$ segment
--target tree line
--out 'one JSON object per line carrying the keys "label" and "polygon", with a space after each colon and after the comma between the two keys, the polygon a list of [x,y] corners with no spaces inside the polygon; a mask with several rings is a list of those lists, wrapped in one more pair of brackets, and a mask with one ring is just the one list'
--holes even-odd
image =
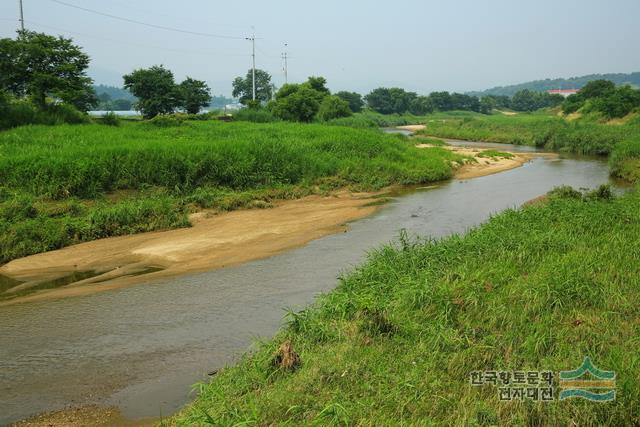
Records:
{"label": "tree line", "polygon": [[[188,77],[180,83],[175,81],[173,73],[160,64],[144,69],[137,69],[123,76],[124,86],[135,98],[129,99],[114,99],[104,92],[98,97],[86,72],[90,58],[68,38],[29,31],[19,31],[16,39],[0,38],[0,108],[6,109],[12,98],[31,103],[31,108],[43,112],[61,109],[60,104],[68,105],[85,112],[99,104],[106,110],[138,109],[146,119],[180,110],[195,114],[211,104],[211,90],[204,81]],[[511,109],[517,111],[530,111],[559,105],[564,101],[561,96],[524,89],[511,96],[481,96],[443,91],[422,95],[399,88],[378,88],[363,96],[355,92],[343,91],[332,94],[324,77],[311,76],[305,82],[286,84],[277,89],[266,71],[257,69],[255,73],[255,101],[253,97],[253,74],[251,70],[232,81],[233,96],[251,110],[261,109],[281,120],[308,122],[316,120],[324,121],[349,116],[366,108],[382,114],[405,114],[424,115],[439,111],[461,110],[489,114],[495,109]],[[598,109],[613,117],[636,105],[636,91],[630,88],[616,88],[611,82],[604,93],[595,98],[587,98],[588,90],[568,99],[563,106],[566,111],[584,108],[585,104]]]}
{"label": "tree line", "polygon": [[635,89],[628,85],[620,86],[616,86],[614,82],[608,80],[600,79],[588,83],[575,94],[569,96],[562,104],[562,109],[565,114],[570,114],[579,111],[585,113],[597,112],[610,119],[623,117],[640,107],[640,90]]}
{"label": "tree line", "polygon": [[[0,39],[0,110],[3,128],[31,122],[55,123],[59,119],[63,121],[80,120],[77,111],[86,112],[102,102],[111,102],[113,109],[130,109],[131,105],[113,105],[114,101],[104,96],[100,99],[95,92],[92,79],[86,74],[90,59],[70,38],[52,36],[25,30],[19,31],[15,39],[7,38]],[[124,76],[124,85],[138,100],[134,105],[147,119],[163,113],[170,113],[179,108],[191,113],[196,113],[211,100],[210,90],[206,83],[189,77],[178,84],[174,81],[173,74],[162,66],[155,66],[148,69],[140,69]],[[124,104],[123,100],[117,100],[119,104]]]}

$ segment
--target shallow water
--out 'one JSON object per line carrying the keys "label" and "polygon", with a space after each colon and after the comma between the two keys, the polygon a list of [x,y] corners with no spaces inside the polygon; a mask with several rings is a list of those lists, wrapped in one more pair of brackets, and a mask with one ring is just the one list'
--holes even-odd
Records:
{"label": "shallow water", "polygon": [[[268,337],[278,330],[286,307],[300,308],[310,303],[318,293],[329,291],[336,285],[338,276],[364,260],[366,251],[396,238],[402,228],[415,235],[439,237],[462,232],[486,220],[494,213],[517,206],[559,185],[571,185],[578,188],[592,188],[609,180],[606,163],[597,159],[572,158],[558,160],[538,159],[520,168],[498,174],[465,181],[454,180],[400,195],[374,215],[351,224],[348,232],[325,237],[284,254],[234,267],[75,298],[0,307],[0,425],[40,412],[57,409],[70,404],[96,403],[118,406],[127,417],[167,416],[195,397],[189,393],[190,385],[207,377],[207,373],[234,361],[258,337]],[[502,150],[531,151],[530,147],[501,145]]]}

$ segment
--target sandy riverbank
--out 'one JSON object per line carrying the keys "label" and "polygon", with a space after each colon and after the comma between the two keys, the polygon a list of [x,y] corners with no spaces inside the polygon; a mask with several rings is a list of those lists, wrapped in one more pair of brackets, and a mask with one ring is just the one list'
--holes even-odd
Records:
{"label": "sandy riverbank", "polygon": [[[556,158],[559,156],[554,153],[516,153],[508,152],[511,157],[481,157],[480,154],[487,149],[450,146],[444,146],[442,147],[454,152],[475,159],[459,167],[456,172],[455,177],[459,179],[467,179],[490,175],[519,167],[532,160],[539,157],[552,158]],[[417,144],[416,147],[421,148],[429,148],[434,146],[427,144]]]}
{"label": "sandy riverbank", "polygon": [[[40,290],[31,294],[0,302],[0,306],[25,302],[85,295],[97,292],[114,289],[188,273],[207,271],[268,257],[303,245],[322,236],[346,230],[346,223],[371,215],[379,206],[379,193],[354,193],[342,191],[331,196],[311,196],[296,200],[280,201],[274,208],[233,211],[225,213],[203,212],[191,216],[192,227],[188,228],[138,234],[97,240],[15,260],[1,267],[0,274],[24,283],[13,289],[22,290],[55,280],[64,280],[74,274],[91,272],[91,277],[51,289]],[[477,155],[483,150],[449,146],[445,148],[477,160],[460,166],[455,175],[457,179],[468,179],[500,172],[519,167],[539,154],[514,153],[512,158],[482,158]],[[431,147],[427,144],[418,144],[419,149]]]}
{"label": "sandy riverbank", "polygon": [[57,279],[79,272],[94,272],[94,276],[71,284],[2,302],[0,306],[13,303],[82,295],[131,285],[186,273],[205,271],[234,265],[270,256],[300,246],[325,235],[345,230],[345,224],[373,213],[377,207],[373,193],[359,194],[344,191],[328,197],[311,196],[296,200],[283,201],[270,209],[242,210],[219,214],[203,212],[191,216],[193,227],[187,228],[138,234],[97,240],[14,260],[0,268],[0,274],[22,282],[20,289]]}

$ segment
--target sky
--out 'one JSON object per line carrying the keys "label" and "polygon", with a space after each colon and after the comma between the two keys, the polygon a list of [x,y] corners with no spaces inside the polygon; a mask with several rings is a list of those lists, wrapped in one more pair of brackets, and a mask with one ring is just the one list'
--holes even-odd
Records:
{"label": "sky", "polygon": [[[379,86],[397,86],[423,94],[438,90],[464,92],[546,78],[569,77],[595,73],[640,71],[640,57],[638,53],[640,0],[454,0],[450,1],[412,0],[379,1],[349,0],[308,1],[304,0],[180,0],[23,0],[25,24],[28,29],[73,38],[92,58],[89,74],[98,83],[122,86],[122,75],[135,69],[161,64],[173,71],[178,82],[187,76],[207,81],[215,94],[230,95],[232,78],[245,74],[251,66],[251,42],[244,39],[256,33],[256,66],[272,74],[276,87],[284,83],[282,52],[288,52],[288,82],[301,82],[311,75],[325,76],[332,91],[349,90],[365,93]],[[18,26],[19,0],[2,0],[0,4],[0,37],[13,37]],[[68,6],[69,4],[111,15],[180,31],[171,31],[116,19]]]}

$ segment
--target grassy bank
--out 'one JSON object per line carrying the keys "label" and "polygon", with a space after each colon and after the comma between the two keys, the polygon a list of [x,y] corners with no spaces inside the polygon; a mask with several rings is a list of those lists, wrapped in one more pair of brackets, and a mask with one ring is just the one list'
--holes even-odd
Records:
{"label": "grassy bank", "polygon": [[[236,366],[220,371],[210,384],[201,385],[199,399],[171,421],[181,425],[638,425],[640,358],[637,352],[640,333],[640,195],[637,191],[612,201],[605,190],[582,197],[564,189],[541,205],[506,211],[468,234],[437,241],[410,242],[406,239],[372,252],[367,263],[342,279],[338,287],[305,311],[290,314],[287,327]],[[617,372],[617,400],[604,404],[575,399],[545,403],[526,401],[499,402],[496,386],[470,386],[471,371],[558,371],[575,369],[588,354],[599,368]]]}
{"label": "grassy bank", "polygon": [[610,164],[613,175],[634,182],[640,177],[640,121],[636,115],[621,123],[604,123],[597,117],[592,116],[574,120],[569,120],[544,112],[529,114],[519,114],[511,116],[496,114],[491,116],[443,117],[427,121],[427,129],[420,132],[423,134],[447,138],[538,146],[550,150],[583,154],[610,155]]}
{"label": "grassy bank", "polygon": [[25,126],[0,133],[0,263],[22,256],[97,238],[188,225],[187,213],[202,208],[226,210],[241,207],[266,207],[273,199],[299,197],[314,191],[325,191],[345,186],[360,190],[371,190],[394,184],[424,183],[449,178],[453,172],[451,162],[461,157],[442,149],[418,150],[404,139],[370,130],[283,123],[266,124],[190,121],[177,125],[170,121],[154,123],[122,122],[120,126],[89,125]]}

